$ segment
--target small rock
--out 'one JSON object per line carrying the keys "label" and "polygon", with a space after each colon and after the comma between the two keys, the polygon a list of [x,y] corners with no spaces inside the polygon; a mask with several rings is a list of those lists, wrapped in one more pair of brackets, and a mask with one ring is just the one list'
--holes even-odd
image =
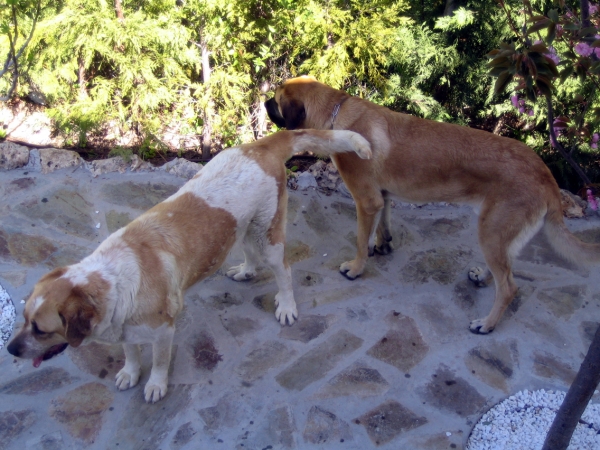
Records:
{"label": "small rock", "polygon": [[296,180],[297,189],[302,190],[306,190],[310,188],[317,188],[318,186],[316,179],[310,172],[301,172]]}

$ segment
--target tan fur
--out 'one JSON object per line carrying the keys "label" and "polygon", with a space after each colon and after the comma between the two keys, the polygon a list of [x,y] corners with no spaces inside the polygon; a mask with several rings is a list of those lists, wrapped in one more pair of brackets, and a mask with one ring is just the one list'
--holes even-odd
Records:
{"label": "tan fur", "polygon": [[285,161],[295,152],[306,148],[326,154],[338,151],[353,151],[367,159],[372,154],[368,142],[358,135],[347,131],[285,131],[241,147],[224,151],[176,193],[106,239],[92,254],[77,264],[54,270],[41,278],[26,303],[24,311],[25,324],[8,345],[8,351],[15,356],[33,359],[36,366],[64,350],[68,344],[75,347],[91,341],[123,344],[126,357],[125,365],[117,375],[116,386],[122,390],[136,386],[141,372],[139,343],[151,343],[153,352],[152,372],[145,388],[145,399],[149,402],[159,401],[166,393],[175,318],[183,310],[184,293],[187,288],[214,273],[223,263],[237,238],[243,238],[247,262],[231,269],[226,274],[238,281],[252,278],[255,263],[265,262],[273,271],[280,291],[275,298],[277,308],[275,314],[281,324],[292,324],[298,315],[292,289],[291,271],[284,256],[287,199]]}
{"label": "tan fur", "polygon": [[[493,330],[517,290],[511,271],[511,261],[538,229],[543,228],[556,249],[574,262],[600,263],[600,245],[583,243],[569,232],[563,222],[558,186],[545,164],[530,148],[520,142],[471,128],[426,120],[395,112],[320,83],[310,76],[288,80],[276,89],[274,98],[265,104],[273,122],[288,128],[343,129],[355,131],[367,139],[372,146],[373,158],[364,162],[352,154],[336,154],[332,157],[357,206],[358,225],[356,258],[341,265],[340,270],[351,280],[362,274],[368,256],[374,251],[390,253],[389,193],[409,202],[461,202],[471,204],[480,209],[479,224],[479,240],[489,271],[472,271],[471,278],[480,285],[494,278],[496,285],[496,298],[491,313],[485,318],[471,322],[470,331],[485,334]],[[337,117],[331,117],[336,106],[340,105]]]}

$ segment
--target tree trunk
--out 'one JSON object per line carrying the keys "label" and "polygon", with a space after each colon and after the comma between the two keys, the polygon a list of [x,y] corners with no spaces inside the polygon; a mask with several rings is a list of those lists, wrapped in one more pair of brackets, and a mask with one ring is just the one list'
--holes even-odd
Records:
{"label": "tree trunk", "polygon": [[457,9],[461,6],[461,0],[446,0],[443,16],[452,16]]}
{"label": "tree trunk", "polygon": [[212,118],[214,114],[214,106],[210,90],[209,81],[210,83],[211,70],[209,57],[210,53],[205,43],[200,44],[201,52],[202,72],[203,82],[207,88],[209,96],[209,100],[204,111],[204,123],[201,148],[202,152],[202,160],[206,161],[210,160],[211,154],[212,132]]}
{"label": "tree trunk", "polygon": [[86,73],[85,68],[84,61],[82,56],[79,56],[78,61],[78,76],[79,90],[79,94],[81,98],[86,98],[88,95],[86,86],[85,71]]}
{"label": "tree trunk", "polygon": [[270,88],[270,84],[267,80],[260,84],[260,92],[259,97],[255,105],[253,117],[254,121],[253,126],[254,135],[255,139],[259,139],[264,136],[264,132],[266,128],[266,122],[267,112],[263,101],[264,95],[268,92]]}
{"label": "tree trunk", "polygon": [[115,7],[116,15],[117,17],[120,22],[124,22],[124,16],[122,7],[121,0],[115,0]]}
{"label": "tree trunk", "polygon": [[561,406],[552,424],[545,441],[542,450],[562,450],[567,449],[573,433],[581,416],[588,404],[595,390],[600,382],[600,325],[599,325],[587,353],[576,377],[569,389]]}

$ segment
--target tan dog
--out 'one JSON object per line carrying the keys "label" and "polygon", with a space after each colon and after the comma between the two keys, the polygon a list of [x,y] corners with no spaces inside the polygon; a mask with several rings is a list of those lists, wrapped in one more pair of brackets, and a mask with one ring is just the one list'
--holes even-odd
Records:
{"label": "tan dog", "polygon": [[313,77],[301,77],[286,81],[276,89],[275,96],[265,103],[270,119],[279,126],[287,128],[344,129],[358,132],[371,143],[374,158],[365,162],[351,154],[332,155],[333,160],[356,203],[358,220],[357,254],[354,260],[343,263],[339,270],[350,279],[355,279],[363,272],[367,258],[374,250],[384,254],[390,252],[390,193],[406,202],[459,202],[472,204],[479,213],[479,241],[488,269],[472,268],[468,277],[479,286],[495,279],[496,295],[493,307],[488,316],[471,322],[470,331],[485,334],[492,331],[517,292],[511,270],[511,261],[525,245],[540,229],[544,230],[553,246],[560,254],[577,263],[600,263],[600,245],[586,244],[572,235],[563,223],[559,189],[548,168],[530,148],[520,142],[476,129],[422,119],[392,111],[318,82]]}
{"label": "tan dog", "polygon": [[273,270],[279,290],[275,300],[277,307],[275,314],[282,325],[287,321],[292,324],[298,315],[292,289],[291,270],[284,258],[284,251],[287,198],[285,161],[294,153],[308,150],[327,155],[336,152],[357,152],[363,159],[371,156],[369,143],[358,134],[347,131],[309,131],[282,131],[253,143],[226,150],[218,155],[176,193],[110,236],[90,255],[77,264],[53,270],[38,281],[24,308],[25,324],[8,346],[8,351],[15,356],[32,359],[35,367],[63,351],[69,345],[75,347],[92,341],[123,344],[126,358],[125,367],[116,375],[116,386],[122,390],[136,386],[141,372],[139,343],[152,343],[153,363],[150,377],[145,387],[146,402],[156,402],[166,395],[172,342],[176,317],[183,307],[184,293],[188,287],[214,273],[221,265],[236,241],[243,240],[245,262],[226,273],[235,280],[245,280],[254,277],[257,263],[264,262]]}

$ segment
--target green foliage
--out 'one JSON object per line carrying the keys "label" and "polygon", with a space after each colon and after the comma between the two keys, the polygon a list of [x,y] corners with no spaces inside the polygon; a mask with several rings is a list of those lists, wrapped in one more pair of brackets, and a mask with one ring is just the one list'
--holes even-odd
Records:
{"label": "green foliage", "polygon": [[[43,98],[57,129],[71,143],[85,147],[94,136],[136,137],[142,158],[154,158],[168,148],[161,138],[167,130],[197,138],[209,133],[216,150],[254,139],[259,134],[260,106],[274,86],[290,76],[309,74],[326,83],[388,107],[424,117],[491,129],[498,123],[506,123],[511,136],[527,142],[543,155],[552,155],[545,128],[546,108],[543,96],[550,94],[562,129],[559,140],[569,147],[578,146],[573,156],[593,169],[597,151],[590,140],[600,127],[597,83],[600,65],[593,57],[577,54],[574,46],[583,40],[595,48],[598,14],[592,15],[592,27],[582,27],[578,18],[579,1],[519,0],[219,0],[130,0],[122,2],[123,21],[118,18],[113,0],[10,0],[0,6],[0,49],[9,49],[11,38],[23,52],[19,56],[18,84],[13,95]],[[8,70],[0,78],[0,94],[10,92],[14,73]],[[562,62],[556,66],[546,59],[552,45]],[[515,88],[521,92],[515,109],[507,92]],[[41,6],[37,26],[36,21],[37,4]],[[495,48],[491,61],[485,55]],[[560,157],[550,161],[560,167]]]}

